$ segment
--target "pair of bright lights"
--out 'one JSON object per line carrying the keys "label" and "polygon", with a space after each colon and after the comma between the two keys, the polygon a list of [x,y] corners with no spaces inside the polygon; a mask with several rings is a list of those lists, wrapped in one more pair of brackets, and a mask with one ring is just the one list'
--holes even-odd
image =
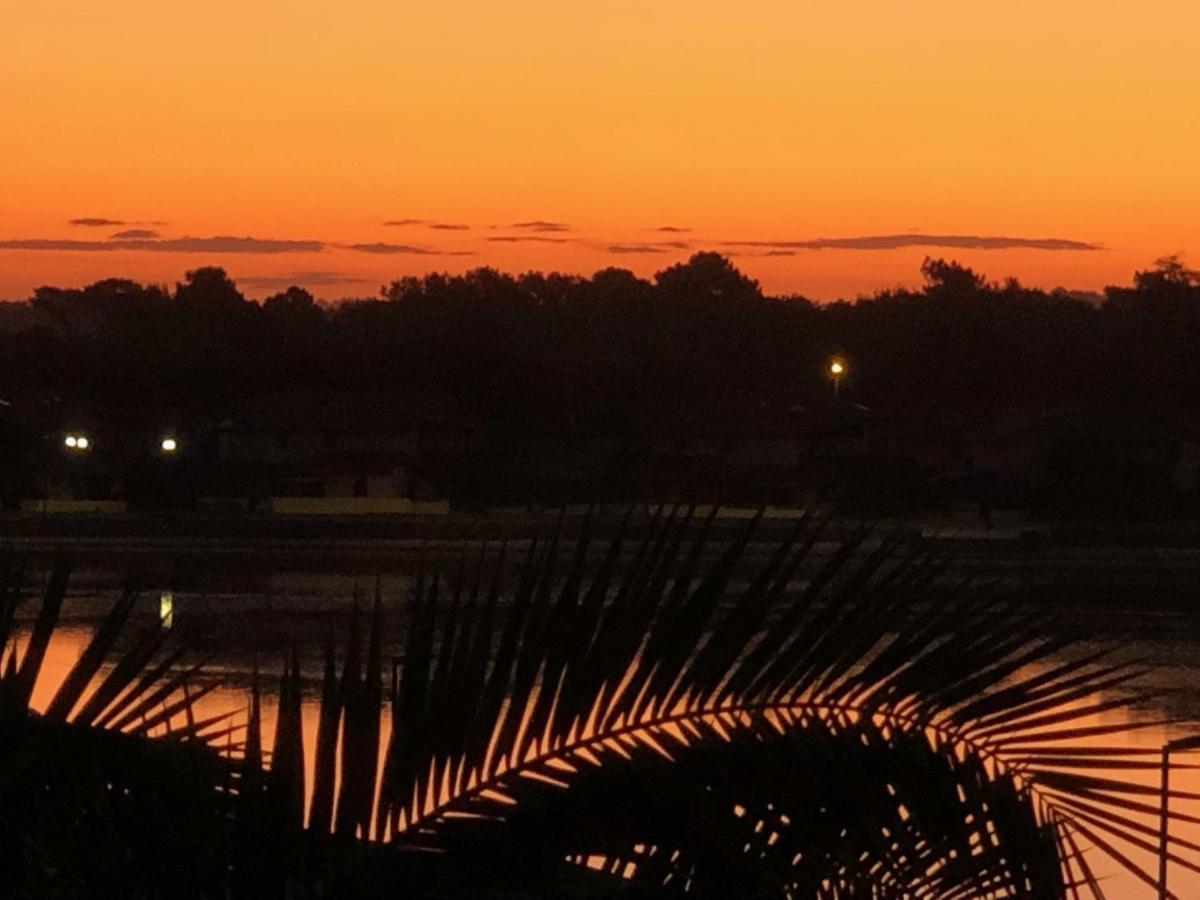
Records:
{"label": "pair of bright lights", "polygon": [[[86,435],[70,434],[64,438],[64,445],[69,449],[79,451],[85,451],[89,449],[91,445],[90,439]],[[164,453],[171,454],[175,453],[179,448],[179,444],[176,438],[172,437],[165,437],[160,440],[159,445],[160,450]]]}

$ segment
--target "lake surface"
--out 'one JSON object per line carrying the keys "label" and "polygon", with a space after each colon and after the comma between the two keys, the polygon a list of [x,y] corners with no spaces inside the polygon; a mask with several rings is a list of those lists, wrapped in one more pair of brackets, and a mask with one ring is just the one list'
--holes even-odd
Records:
{"label": "lake surface", "polygon": [[[146,628],[162,627],[164,597],[170,597],[171,616],[196,628],[192,660],[207,658],[204,675],[222,685],[201,700],[198,717],[247,708],[253,670],[260,669],[263,694],[264,746],[270,748],[276,712],[275,694],[283,655],[291,645],[297,647],[306,681],[303,703],[303,725],[308,771],[312,772],[324,644],[332,627],[339,647],[344,646],[356,590],[366,604],[375,590],[376,578],[356,578],[344,571],[290,571],[280,566],[242,585],[172,576],[147,585],[125,631],[131,638]],[[1157,604],[1147,585],[1127,587],[1126,597],[1096,596],[1094,609],[1087,605],[1086,578],[1070,577],[1060,582],[1074,587],[1058,597],[1047,594],[1036,602],[1065,603],[1089,641],[1118,641],[1129,656],[1144,659],[1150,669],[1149,682],[1177,692],[1136,709],[1102,714],[1082,724],[1188,718],[1197,724],[1145,728],[1117,736],[1121,745],[1145,749],[1149,760],[1166,740],[1200,731],[1200,651],[1195,610],[1180,599],[1190,590],[1190,579],[1173,579],[1175,594],[1171,603]],[[118,593],[116,571],[92,566],[79,572],[75,590],[63,605],[62,626],[51,645],[33,700],[36,709],[44,707]],[[384,647],[385,674],[391,654],[400,650],[407,619],[404,603],[410,577],[405,565],[380,572],[379,587],[389,612]],[[1126,900],[1155,896],[1155,891],[1093,851],[1088,857],[1111,898]],[[1197,795],[1173,801],[1173,805],[1200,818],[1200,769],[1180,768],[1172,773],[1172,788]],[[1183,898],[1200,896],[1200,877],[1179,866],[1171,866],[1171,889]],[[1122,850],[1154,871],[1154,855],[1132,845]],[[1200,824],[1174,827],[1173,834],[1200,843]],[[1123,776],[1157,788],[1157,769]],[[388,741],[388,716],[384,715],[382,741]],[[1200,765],[1199,753],[1181,762]]]}

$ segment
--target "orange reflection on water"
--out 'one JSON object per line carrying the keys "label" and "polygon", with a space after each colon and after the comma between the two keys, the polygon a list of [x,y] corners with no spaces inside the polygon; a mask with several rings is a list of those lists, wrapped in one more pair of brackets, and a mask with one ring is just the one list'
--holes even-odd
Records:
{"label": "orange reflection on water", "polygon": [[[1114,745],[1144,751],[1137,761],[1149,763],[1144,767],[1111,773],[1113,777],[1145,787],[1148,793],[1135,799],[1145,803],[1158,803],[1159,774],[1156,756],[1165,741],[1182,735],[1178,728],[1154,724],[1125,732],[1061,742],[1053,746],[1076,749]],[[90,628],[64,627],[54,632],[31,701],[34,710],[44,711],[91,639]],[[1172,808],[1195,818],[1195,822],[1173,822],[1171,838],[1200,845],[1200,753],[1181,754],[1171,774],[1171,790],[1186,795],[1172,799]],[[1113,900],[1136,900],[1155,896],[1155,890],[1092,845],[1083,834],[1074,834],[1094,874],[1100,878],[1106,895]],[[232,712],[239,713],[239,723],[245,723],[250,701],[250,690],[233,687],[218,687],[198,699],[194,711],[196,720]],[[306,802],[310,801],[320,707],[320,696],[306,691],[301,702],[306,782]],[[260,679],[263,748],[271,750],[278,713],[278,675],[265,673]],[[1145,724],[1164,717],[1159,710],[1136,711],[1111,711],[1075,719],[1071,727],[1083,728],[1105,726],[1119,723]],[[1173,894],[1181,898],[1200,897],[1200,875],[1174,863],[1169,867],[1169,885]],[[1149,848],[1120,843],[1121,852],[1150,872],[1157,872],[1157,853]],[[387,743],[390,739],[390,716],[383,710],[377,776],[382,774]],[[207,673],[210,678],[245,676],[245,670]],[[85,693],[86,699],[110,668],[103,668]],[[182,712],[171,724],[176,728],[185,724]],[[340,789],[340,774],[336,777],[335,792]],[[502,759],[496,770],[508,767]],[[451,799],[443,793],[439,803]],[[1156,848],[1155,840],[1145,839]],[[594,865],[598,857],[588,860]]]}
{"label": "orange reflection on water", "polygon": [[[90,629],[64,627],[56,630],[47,648],[40,675],[32,693],[31,706],[36,711],[44,711],[91,639],[92,634]],[[195,700],[193,714],[196,721],[234,712],[237,724],[244,726],[248,717],[250,702],[250,689],[225,686],[219,686]],[[315,767],[316,741],[320,710],[320,697],[305,692],[301,704],[303,747],[306,777],[306,805],[312,800],[312,773]],[[265,673],[260,677],[262,742],[265,753],[269,754],[272,747],[278,715],[278,677],[271,673]],[[390,715],[382,714],[381,719],[381,751],[377,775],[381,775],[384,761],[382,752],[390,738]],[[112,666],[104,666],[81,697],[81,704],[89,697]],[[184,727],[185,715],[181,712],[171,720],[170,727]],[[240,743],[244,736],[240,733],[228,735],[226,742]],[[340,789],[340,770],[335,770],[335,797]],[[207,678],[219,678],[223,674],[218,671],[207,671]],[[228,744],[219,742],[215,745],[220,749]],[[164,733],[167,728],[160,728],[154,733]]]}

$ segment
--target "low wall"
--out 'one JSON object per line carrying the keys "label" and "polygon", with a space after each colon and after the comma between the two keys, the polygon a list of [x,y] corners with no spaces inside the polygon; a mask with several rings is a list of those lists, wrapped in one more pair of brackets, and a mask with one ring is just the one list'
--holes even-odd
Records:
{"label": "low wall", "polygon": [[415,501],[404,498],[338,497],[272,497],[270,501],[270,510],[275,513],[289,515],[342,515],[365,514],[390,515],[449,515],[449,501]]}
{"label": "low wall", "polygon": [[[751,520],[759,513],[759,508],[749,507],[720,506],[715,514],[717,519]],[[811,511],[800,508],[767,506],[762,508],[763,519],[799,519]],[[693,512],[694,517],[702,519],[710,515],[713,509],[712,504],[697,504]],[[657,504],[647,504],[646,511],[650,516],[659,514],[661,507]],[[679,506],[680,514],[690,509],[686,503]],[[668,503],[666,512],[674,507]]]}
{"label": "low wall", "polygon": [[21,511],[50,514],[65,513],[122,513],[126,511],[128,505],[123,501],[101,500],[80,500],[47,499],[43,500],[24,500],[21,504]]}

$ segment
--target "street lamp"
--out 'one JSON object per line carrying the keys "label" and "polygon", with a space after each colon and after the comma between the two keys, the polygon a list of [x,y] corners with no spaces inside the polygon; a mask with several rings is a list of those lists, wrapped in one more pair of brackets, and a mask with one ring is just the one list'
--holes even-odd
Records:
{"label": "street lamp", "polygon": [[839,358],[835,358],[830,362],[829,369],[829,373],[833,380],[835,398],[838,396],[840,387],[840,380],[845,373],[847,368],[845,361]]}
{"label": "street lamp", "polygon": [[171,436],[165,436],[160,441],[160,449],[164,454],[171,455],[177,451],[179,446],[177,439]]}
{"label": "street lamp", "polygon": [[86,452],[90,447],[90,440],[86,435],[74,433],[66,435],[64,439],[64,445],[68,450],[76,452]]}

